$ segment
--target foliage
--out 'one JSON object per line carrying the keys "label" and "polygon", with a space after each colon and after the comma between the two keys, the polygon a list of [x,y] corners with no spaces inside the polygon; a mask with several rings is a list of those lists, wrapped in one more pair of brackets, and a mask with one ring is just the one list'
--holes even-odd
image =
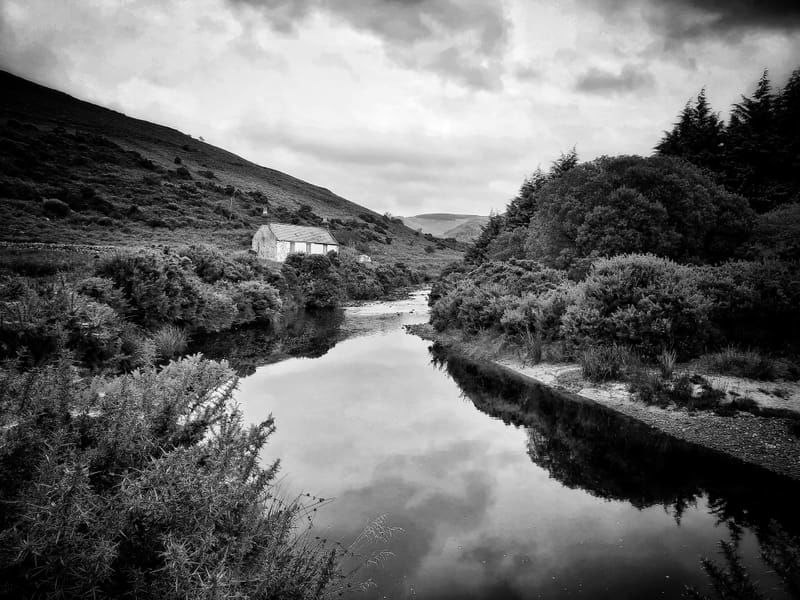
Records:
{"label": "foliage", "polygon": [[255,256],[245,253],[237,253],[223,252],[214,246],[196,244],[178,248],[176,252],[179,256],[188,258],[191,262],[191,267],[200,279],[207,283],[213,284],[221,280],[237,282],[259,278],[265,274],[265,267]]}
{"label": "foliage", "polygon": [[644,358],[654,358],[666,347],[674,349],[679,357],[694,356],[708,337],[707,313],[710,305],[692,278],[692,269],[652,255],[626,255],[596,261],[586,279],[577,285],[573,303],[566,309],[562,322],[562,332],[566,340],[577,347],[585,347],[598,343],[626,345],[636,349]]}
{"label": "foliage", "polygon": [[742,350],[732,346],[728,346],[720,351],[702,356],[699,363],[709,372],[748,378],[757,380],[772,381],[778,379],[796,379],[800,374],[800,367],[786,360],[773,358],[755,350]]}
{"label": "foliage", "polygon": [[617,380],[622,377],[624,368],[631,362],[632,358],[630,351],[626,348],[616,344],[608,346],[601,345],[588,347],[581,352],[580,360],[583,377],[591,381],[598,381]]}
{"label": "foliage", "polygon": [[335,592],[340,553],[304,536],[299,526],[303,506],[276,498],[273,485],[277,464],[262,467],[258,456],[275,427],[272,419],[248,428],[230,399],[236,383],[226,365],[193,357],[111,379],[81,380],[66,362],[23,374],[13,369],[0,371],[0,436],[0,499],[5,507],[0,516],[0,593],[5,597],[185,598],[198,597],[320,598]]}
{"label": "foliage", "polygon": [[720,346],[731,344],[788,350],[796,346],[800,333],[800,263],[772,261],[730,261],[714,267],[701,267],[693,270],[693,280],[710,304],[708,313],[715,345]]}
{"label": "foliage", "polygon": [[235,304],[237,312],[235,319],[235,324],[260,323],[271,323],[281,310],[282,304],[278,291],[271,285],[262,281],[252,280],[254,281],[244,281],[233,286],[230,291],[232,299]]}
{"label": "foliage", "polygon": [[282,266],[282,273],[289,279],[295,281],[295,288],[307,308],[330,308],[338,306],[341,300],[341,279],[333,264],[331,256],[314,254],[290,254]]}
{"label": "foliage", "polygon": [[758,216],[749,244],[749,255],[756,259],[791,261],[800,261],[800,202],[781,206]]}
{"label": "foliage", "polygon": [[658,156],[648,158],[621,156],[603,158],[576,166],[558,178],[545,183],[537,194],[537,207],[532,219],[525,247],[528,256],[558,268],[572,268],[580,259],[628,253],[651,253],[685,262],[712,262],[729,257],[747,237],[754,218],[745,200],[724,190],[699,169],[680,159]]}
{"label": "foliage", "polygon": [[485,262],[465,274],[454,271],[440,279],[431,294],[431,322],[437,330],[453,327],[472,333],[485,329],[499,328],[513,334],[530,336],[544,320],[536,311],[535,299],[564,283],[564,274],[532,261],[512,260],[507,262]]}
{"label": "foliage", "polygon": [[70,351],[78,362],[91,368],[100,368],[119,355],[122,321],[114,310],[106,304],[95,301],[62,282],[38,285],[33,287],[23,280],[17,280],[4,285],[0,294],[0,358],[18,358],[24,365],[38,365],[65,351]]}
{"label": "foliage", "polygon": [[702,90],[694,106],[687,104],[674,128],[664,136],[656,147],[660,154],[682,157],[697,165],[714,172],[715,178],[727,188],[748,198],[752,207],[760,212],[765,212],[783,204],[797,202],[800,183],[798,158],[800,153],[800,71],[795,69],[782,89],[774,92],[766,70],[762,75],[752,96],[743,96],[740,102],[733,105],[729,122],[725,124],[712,112]]}
{"label": "foliage", "polygon": [[131,308],[130,315],[134,321],[147,327],[157,326],[164,323],[175,323],[190,324],[196,316],[201,302],[201,287],[199,279],[192,271],[177,255],[168,252],[140,251],[136,253],[118,253],[103,260],[98,266],[97,271],[98,275],[109,278],[123,293]]}
{"label": "foliage", "polygon": [[188,339],[184,330],[173,325],[166,325],[157,330],[153,335],[152,340],[156,354],[162,361],[167,361],[180,356],[185,352],[188,343]]}
{"label": "foliage", "polygon": [[47,198],[42,201],[42,207],[45,213],[58,217],[65,217],[69,215],[70,211],[70,206],[57,198]]}

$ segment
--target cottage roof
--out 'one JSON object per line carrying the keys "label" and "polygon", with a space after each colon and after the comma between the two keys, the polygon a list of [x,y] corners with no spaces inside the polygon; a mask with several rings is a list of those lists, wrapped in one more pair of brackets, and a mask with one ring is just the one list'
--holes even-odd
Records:
{"label": "cottage roof", "polygon": [[279,241],[288,241],[325,244],[339,244],[326,229],[318,227],[293,225],[289,224],[271,223],[268,226]]}

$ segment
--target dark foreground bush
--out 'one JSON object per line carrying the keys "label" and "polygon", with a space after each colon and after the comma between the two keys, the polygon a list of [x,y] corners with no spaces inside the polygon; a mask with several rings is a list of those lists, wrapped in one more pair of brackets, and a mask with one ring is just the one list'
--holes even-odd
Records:
{"label": "dark foreground bush", "polygon": [[158,369],[151,367],[121,378],[81,381],[67,362],[22,374],[12,368],[0,371],[0,564],[0,596],[10,598],[214,598],[315,599],[337,593],[339,553],[311,539],[301,524],[299,504],[277,500],[273,485],[277,464],[262,468],[258,456],[274,429],[272,418],[256,426],[246,426],[230,398],[236,382],[226,365],[191,357]]}

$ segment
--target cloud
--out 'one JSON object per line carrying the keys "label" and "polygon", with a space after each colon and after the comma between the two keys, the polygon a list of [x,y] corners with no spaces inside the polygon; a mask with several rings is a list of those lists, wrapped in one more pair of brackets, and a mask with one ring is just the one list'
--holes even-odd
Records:
{"label": "cloud", "polygon": [[499,89],[503,60],[509,37],[510,23],[504,12],[502,4],[457,0],[226,0],[234,7],[247,11],[247,18],[253,13],[261,15],[272,28],[282,33],[296,33],[304,21],[314,14],[323,14],[335,20],[341,21],[358,31],[375,36],[380,42],[387,56],[396,63],[407,68],[433,72],[445,79],[473,89]]}
{"label": "cloud", "polygon": [[724,37],[748,31],[761,31],[792,32],[800,29],[800,3],[795,0],[675,0],[668,2],[657,0],[605,0],[592,5],[613,19],[622,14],[641,14],[649,27],[664,38],[669,45],[711,37]]}
{"label": "cloud", "polygon": [[636,67],[632,65],[625,65],[618,73],[594,67],[590,68],[576,78],[574,87],[578,91],[594,94],[604,95],[626,93],[646,88],[652,88],[655,84],[655,80],[651,73],[644,67]]}

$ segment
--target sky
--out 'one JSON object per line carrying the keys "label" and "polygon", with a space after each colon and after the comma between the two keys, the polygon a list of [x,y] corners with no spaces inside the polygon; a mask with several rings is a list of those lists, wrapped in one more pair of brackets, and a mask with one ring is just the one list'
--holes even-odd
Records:
{"label": "sky", "polygon": [[249,159],[327,188],[373,210],[405,216],[433,212],[486,214],[505,207],[527,175],[575,147],[581,161],[618,153],[648,155],[685,104],[704,87],[712,106],[724,116],[743,93],[750,94],[765,68],[778,88],[800,64],[800,3],[796,0],[125,0],[0,0],[0,68],[138,118],[171,126]]}

